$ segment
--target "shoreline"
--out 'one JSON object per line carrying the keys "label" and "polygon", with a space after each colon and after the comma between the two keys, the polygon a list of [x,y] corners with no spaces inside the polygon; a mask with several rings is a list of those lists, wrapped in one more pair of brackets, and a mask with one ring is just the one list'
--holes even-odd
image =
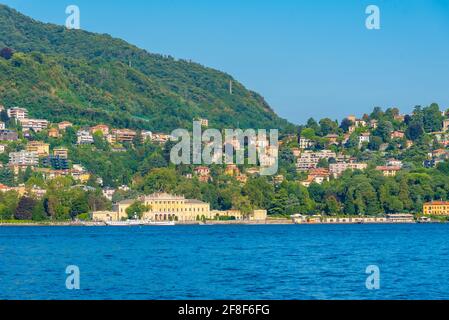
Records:
{"label": "shoreline", "polygon": [[[437,221],[433,222],[420,223],[416,221],[412,222],[381,222],[363,223],[349,222],[327,223],[320,222],[310,223],[295,223],[291,220],[275,219],[276,220],[256,221],[216,221],[204,223],[194,221],[190,222],[179,222],[175,223],[175,226],[209,226],[242,225],[374,225],[419,224],[445,224],[448,222],[441,222]],[[0,223],[0,228],[3,227],[121,227],[119,226],[110,226],[103,222],[47,222],[41,223],[37,222],[35,223],[28,222],[24,223]],[[139,225],[142,226],[155,227],[151,225]],[[120,226],[123,227],[131,227],[129,226]]]}
{"label": "shoreline", "polygon": [[[0,227],[42,227],[118,227],[116,226],[110,226],[103,222],[46,222],[38,223],[25,222],[23,223],[0,223]],[[295,223],[290,220],[284,220],[280,219],[278,220],[256,221],[220,221],[208,222],[204,223],[195,221],[189,222],[175,222],[175,226],[202,226],[225,225],[292,225]],[[152,225],[140,225],[145,226],[152,227]],[[123,227],[129,227],[128,225]]]}

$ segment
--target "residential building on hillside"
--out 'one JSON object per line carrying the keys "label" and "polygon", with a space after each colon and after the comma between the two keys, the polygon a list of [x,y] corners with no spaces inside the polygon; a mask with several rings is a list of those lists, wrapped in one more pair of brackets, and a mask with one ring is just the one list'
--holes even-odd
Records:
{"label": "residential building on hillside", "polygon": [[103,124],[100,124],[90,128],[90,133],[93,134],[97,132],[99,132],[103,134],[103,136],[107,136],[109,134],[109,130],[110,131],[108,126]]}
{"label": "residential building on hillside", "polygon": [[22,119],[19,119],[19,121],[24,131],[25,130],[32,130],[36,132],[39,132],[45,129],[49,126],[49,122],[47,120],[41,119],[31,119],[26,118]]}
{"label": "residential building on hillside", "polygon": [[325,137],[328,141],[329,144],[338,145],[338,140],[339,136],[336,134],[329,134],[325,136]]}
{"label": "residential building on hillside", "polygon": [[42,160],[42,165],[45,167],[50,167],[55,170],[68,170],[69,168],[69,166],[67,158],[61,158],[58,156],[54,156],[52,155],[47,157]]}
{"label": "residential building on hillside", "polygon": [[329,181],[330,176],[329,171],[328,169],[320,168],[316,168],[318,169],[313,169],[309,172],[307,180],[299,182],[303,185],[303,186],[308,187],[313,183],[321,184],[326,181]]}
{"label": "residential building on hillside", "polygon": [[121,143],[125,142],[132,143],[137,134],[137,132],[133,130],[127,129],[113,129],[111,132],[110,139],[110,143]]}
{"label": "residential building on hillside", "polygon": [[403,139],[405,137],[405,133],[402,131],[392,131],[390,135],[390,139]]}
{"label": "residential building on hillside", "polygon": [[403,166],[403,164],[401,160],[399,160],[392,158],[393,159],[388,159],[386,163],[387,166],[390,167],[398,167],[402,168]]}
{"label": "residential building on hillside", "polygon": [[0,121],[0,130],[5,130],[6,128],[6,126],[4,122]]}
{"label": "residential building on hillside", "polygon": [[322,150],[317,152],[307,151],[303,152],[299,158],[297,160],[297,170],[300,171],[308,171],[308,170],[316,168],[318,164],[321,159],[325,159],[336,158],[336,153],[332,151],[328,150]]}
{"label": "residential building on hillside", "polygon": [[45,156],[49,155],[50,151],[49,150],[49,144],[43,142],[37,141],[32,141],[28,143],[26,147],[26,151],[30,152],[34,152],[38,154],[38,156]]}
{"label": "residential building on hillside", "polygon": [[86,171],[86,169],[82,166],[78,164],[74,164],[71,170],[69,170],[69,174],[76,180],[80,181],[82,183],[86,183],[90,178],[90,173]]}
{"label": "residential building on hillside", "polygon": [[356,118],[354,115],[351,115],[347,117],[347,121],[348,120],[352,122],[354,127],[356,128],[360,128],[368,126],[365,120]]}
{"label": "residential building on hillside", "polygon": [[315,144],[315,142],[311,140],[306,138],[300,137],[299,140],[299,148],[305,150],[303,149],[308,149],[313,147]]}
{"label": "residential building on hillside", "polygon": [[152,142],[155,143],[160,144],[164,144],[169,141],[173,141],[176,139],[172,136],[167,134],[159,133],[153,133],[151,139]]}
{"label": "residential building on hillside", "polygon": [[28,118],[28,110],[24,108],[16,107],[6,110],[9,118],[13,118],[17,120]]}
{"label": "residential building on hillside", "polygon": [[56,157],[62,158],[64,159],[68,159],[68,149],[64,147],[53,148],[53,155]]}
{"label": "residential building on hillside", "polygon": [[341,162],[339,163],[335,163],[329,164],[329,168],[330,174],[336,178],[342,175],[343,172],[347,170],[364,170],[369,166],[365,163],[347,162]]}
{"label": "residential building on hillside", "polygon": [[362,119],[356,119],[354,123],[354,125],[358,128],[366,127],[367,125],[366,121]]}
{"label": "residential building on hillside", "polygon": [[48,131],[48,137],[53,138],[59,138],[60,136],[60,134],[58,128],[50,128]]}
{"label": "residential building on hillside", "polygon": [[9,155],[9,165],[13,166],[17,165],[18,166],[37,166],[39,162],[39,157],[37,153],[35,152],[30,152],[22,150],[23,151],[15,152],[11,152]]}
{"label": "residential building on hillside", "polygon": [[68,127],[72,127],[74,125],[70,122],[68,121],[65,121],[58,123],[58,129],[63,131],[67,129]]}
{"label": "residential building on hillside", "polygon": [[0,130],[0,141],[14,141],[18,140],[18,134],[16,131],[8,130]]}
{"label": "residential building on hillside", "polygon": [[77,133],[77,144],[81,145],[84,144],[93,144],[94,142],[93,136],[91,135],[89,131],[85,130],[79,130]]}
{"label": "residential building on hillside", "polygon": [[208,182],[208,181],[210,177],[210,170],[208,167],[204,166],[199,166],[194,169],[195,174],[197,175],[199,180],[203,182]]}
{"label": "residential building on hillside", "polygon": [[369,143],[370,141],[370,135],[372,135],[368,132],[366,132],[362,133],[359,137],[359,147],[361,147],[363,143]]}
{"label": "residential building on hillside", "polygon": [[114,188],[104,188],[102,191],[103,196],[109,200],[112,201],[114,195],[116,191]]}

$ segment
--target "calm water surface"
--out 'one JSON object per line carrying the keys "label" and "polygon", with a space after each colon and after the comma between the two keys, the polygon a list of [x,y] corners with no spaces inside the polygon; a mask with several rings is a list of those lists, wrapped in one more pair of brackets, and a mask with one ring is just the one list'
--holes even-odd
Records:
{"label": "calm water surface", "polygon": [[[12,227],[0,228],[0,299],[449,299],[449,225],[288,225],[284,226],[187,226],[165,227]],[[81,272],[81,290],[67,290],[65,286],[66,277],[65,270],[68,265],[77,265]],[[369,265],[377,265],[380,269],[380,290],[367,290],[365,269]]]}

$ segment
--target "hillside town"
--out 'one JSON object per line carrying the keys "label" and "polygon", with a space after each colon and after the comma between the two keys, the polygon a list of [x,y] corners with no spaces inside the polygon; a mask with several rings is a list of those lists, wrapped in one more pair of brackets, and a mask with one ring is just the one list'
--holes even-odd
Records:
{"label": "hillside town", "polygon": [[[281,134],[278,149],[269,153],[279,161],[279,171],[271,177],[260,177],[259,172],[264,160],[260,159],[259,166],[229,164],[180,166],[174,169],[166,155],[177,139],[167,133],[111,127],[101,123],[91,126],[84,126],[65,121],[56,123],[32,117],[26,108],[0,106],[0,149],[1,157],[0,190],[3,195],[0,204],[1,217],[5,220],[49,220],[80,219],[98,221],[118,221],[135,218],[159,221],[174,221],[178,222],[220,220],[264,221],[271,217],[293,218],[293,222],[352,222],[413,221],[415,215],[449,217],[449,188],[441,187],[435,191],[408,190],[406,194],[401,194],[400,188],[404,183],[411,187],[410,180],[421,188],[431,176],[448,173],[449,143],[449,114],[432,105],[425,108],[417,107],[412,114],[401,114],[397,108],[389,108],[385,112],[379,108],[359,118],[351,114],[339,123],[330,119],[310,120],[295,133]],[[116,157],[123,162],[123,171],[127,166],[126,160],[119,158],[131,152],[138,153],[146,152],[137,168],[126,175],[113,166],[117,161],[98,163],[99,157]],[[251,143],[267,146],[267,141],[241,141],[235,138],[232,143],[233,150],[246,150]],[[68,197],[81,197],[85,203],[76,204],[66,199],[67,204],[61,205],[61,198]],[[342,185],[346,179],[359,183],[367,189]],[[207,185],[217,185],[217,193],[212,196],[205,191]],[[11,204],[7,196],[8,192],[16,194],[16,202]],[[208,119],[198,118],[203,127],[209,127]],[[68,190],[67,195],[57,195],[59,188]],[[198,199],[188,199],[186,194],[197,195]],[[219,192],[232,192],[227,199]],[[175,181],[165,182],[173,173]],[[39,210],[34,207],[38,202],[42,204]],[[346,218],[355,215],[361,220]],[[187,184],[184,191],[178,186]],[[269,193],[263,200],[263,192]],[[49,197],[47,192],[55,193]]]}

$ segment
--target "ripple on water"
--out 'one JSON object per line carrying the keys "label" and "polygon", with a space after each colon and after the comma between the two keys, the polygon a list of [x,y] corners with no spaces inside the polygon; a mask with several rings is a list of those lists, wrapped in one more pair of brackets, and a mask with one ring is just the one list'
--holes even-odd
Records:
{"label": "ripple on water", "polygon": [[[447,254],[449,247],[449,225],[375,225],[315,226],[267,226],[186,226],[171,228],[15,228],[0,228],[0,289],[3,298],[11,299],[238,299],[449,299],[449,281],[445,281],[443,276],[449,273],[449,258]],[[80,266],[82,291],[70,291],[65,288],[65,267],[72,264]],[[366,267],[374,263],[380,267],[381,290],[366,290]]]}

